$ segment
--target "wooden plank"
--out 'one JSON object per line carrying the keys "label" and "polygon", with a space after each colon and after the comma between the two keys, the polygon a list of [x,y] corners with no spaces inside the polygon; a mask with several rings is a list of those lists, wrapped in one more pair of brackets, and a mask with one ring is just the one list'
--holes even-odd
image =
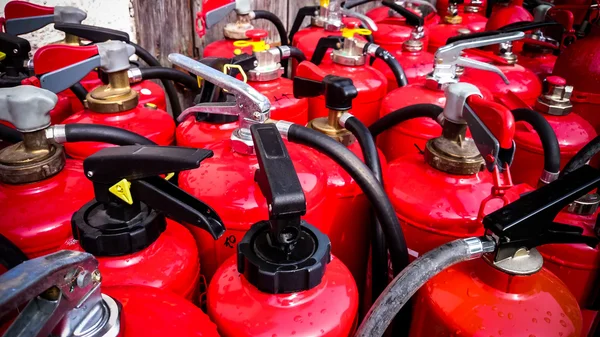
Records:
{"label": "wooden plank", "polygon": [[[227,23],[236,21],[236,13],[231,13],[228,18],[225,19],[215,26],[210,29],[203,38],[199,38],[194,31],[195,46],[199,55],[202,55],[202,52],[205,46],[212,42],[219,40],[224,39],[223,33],[223,29]],[[254,0],[254,8],[269,11],[277,15],[282,21],[285,26],[287,22],[288,8],[288,1],[268,0]],[[279,44],[280,42],[279,36],[276,29],[269,21],[260,19],[253,22],[254,26],[259,29],[265,29],[269,31],[269,37],[268,41],[273,44]],[[194,20],[195,20],[196,13],[200,12],[202,5],[202,0],[192,0],[192,9]]]}

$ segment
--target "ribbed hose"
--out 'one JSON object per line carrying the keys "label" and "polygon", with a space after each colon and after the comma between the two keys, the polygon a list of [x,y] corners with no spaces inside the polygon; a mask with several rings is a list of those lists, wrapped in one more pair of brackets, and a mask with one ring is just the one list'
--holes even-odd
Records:
{"label": "ribbed hose", "polygon": [[[170,81],[165,79],[161,79],[161,82],[165,88],[165,92],[169,100],[171,107],[173,116],[176,121],[177,117],[181,114],[182,110],[176,90],[174,84]],[[151,54],[140,46],[132,42],[127,42],[135,48],[135,52],[137,56],[141,58],[145,63],[152,67],[160,67],[162,66],[158,60]]]}
{"label": "ribbed hose", "polygon": [[408,253],[405,239],[394,209],[388,197],[380,183],[371,172],[369,168],[350,151],[346,147],[327,136],[316,131],[296,124],[291,124],[288,131],[288,140],[292,142],[308,146],[328,156],[342,167],[357,183],[371,203],[384,230],[388,247],[390,249],[392,265],[395,274],[399,273],[408,263]]}
{"label": "ribbed hose", "polygon": [[199,90],[198,85],[197,79],[184,72],[172,68],[162,67],[151,67],[147,68],[139,68],[141,74],[142,80],[165,79],[182,84],[189,89],[195,91]]}
{"label": "ribbed hose", "polygon": [[0,234],[0,265],[4,266],[7,270],[15,267],[25,261],[29,258],[13,243],[9,240],[4,235]]}
{"label": "ribbed hose", "polygon": [[[372,298],[376,299],[386,287],[388,278],[388,272],[387,263],[388,259],[384,233],[378,220],[374,213],[372,213],[371,222],[371,234],[372,264],[371,262],[372,272]],[[343,126],[355,136],[361,148],[366,165],[368,166],[377,180],[383,185],[382,170],[377,148],[374,140],[366,126],[355,117],[350,117],[345,121]]]}
{"label": "ribbed hose", "polygon": [[23,140],[23,138],[22,134],[18,131],[10,127],[0,123],[0,140],[13,144],[17,143]]}
{"label": "ribbed hose", "polygon": [[68,142],[80,142],[85,141],[102,142],[117,145],[156,145],[156,143],[149,139],[133,132],[119,128],[110,126],[94,124],[64,124],[65,136],[65,140]]}
{"label": "ribbed hose", "polygon": [[591,160],[600,150],[600,136],[597,136],[591,141],[578,151],[576,155],[567,163],[560,174],[560,176],[570,173],[581,167]]}
{"label": "ribbed hose", "polygon": [[82,104],[83,104],[86,99],[88,92],[82,84],[78,82],[71,86],[70,89],[75,95]]}
{"label": "ribbed hose", "polygon": [[515,121],[522,121],[530,124],[537,133],[540,139],[542,145],[544,156],[544,170],[549,173],[558,175],[560,168],[560,147],[555,133],[548,121],[539,113],[530,109],[520,108],[512,110]]}
{"label": "ribbed hose", "polygon": [[[378,337],[382,336],[394,318],[402,308],[411,298],[421,286],[440,272],[457,263],[479,257],[483,251],[488,252],[493,248],[493,244],[487,240],[484,244],[479,238],[471,238],[452,241],[426,253],[414,261],[399,274],[394,279],[375,302],[358,329],[354,337]],[[479,252],[474,252],[470,243],[478,243],[482,246]]]}
{"label": "ribbed hose", "polygon": [[405,72],[400,64],[396,58],[386,50],[379,46],[375,52],[375,57],[376,57],[386,63],[392,71],[396,80],[398,87],[402,87],[407,85],[408,83]]}
{"label": "ribbed hose", "polygon": [[369,127],[369,129],[373,137],[375,137],[397,125],[408,120],[421,117],[437,120],[437,117],[443,112],[443,108],[434,104],[415,104],[413,105],[407,106],[394,111],[386,115],[378,120]]}

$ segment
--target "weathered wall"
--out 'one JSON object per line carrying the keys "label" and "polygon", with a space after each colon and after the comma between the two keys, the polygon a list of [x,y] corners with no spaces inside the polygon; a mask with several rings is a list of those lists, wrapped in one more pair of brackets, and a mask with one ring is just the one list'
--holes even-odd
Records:
{"label": "weathered wall", "polygon": [[[131,0],[30,0],[30,2],[47,6],[54,6],[58,5],[67,6],[74,6],[82,9],[86,11],[88,16],[84,23],[87,24],[111,28],[127,32],[134,41],[136,40],[136,32],[134,18],[133,8]],[[41,30],[22,36],[30,41],[34,50],[40,46],[51,42],[60,40],[64,37],[63,33],[56,31],[50,25]],[[4,7],[8,0],[0,0],[0,16],[4,16]],[[155,0],[144,0],[152,3]],[[175,2],[181,0],[171,0]]]}

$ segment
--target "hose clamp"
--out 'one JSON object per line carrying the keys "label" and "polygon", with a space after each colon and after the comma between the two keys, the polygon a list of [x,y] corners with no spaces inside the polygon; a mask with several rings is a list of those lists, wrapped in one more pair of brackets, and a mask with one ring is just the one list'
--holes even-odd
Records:
{"label": "hose clamp", "polygon": [[291,55],[291,48],[288,46],[280,46],[276,48],[278,48],[281,54],[281,59],[286,59],[290,57]]}
{"label": "hose clamp", "polygon": [[542,174],[539,179],[542,183],[547,184],[548,184],[558,179],[560,172],[549,172],[545,170],[542,173]]}
{"label": "hose clamp", "polygon": [[349,118],[354,117],[351,113],[345,112],[343,112],[338,121],[339,125],[344,128],[346,123]]}
{"label": "hose clamp", "polygon": [[143,80],[141,70],[138,68],[130,68],[127,73],[128,73],[129,83],[132,84],[141,82]]}
{"label": "hose clamp", "polygon": [[481,256],[485,253],[489,253],[495,251],[495,242],[485,237],[484,238],[473,237],[469,238],[463,239],[467,247],[467,252],[469,259],[473,259],[477,258]]}
{"label": "hose clamp", "polygon": [[370,43],[366,46],[366,50],[365,51],[367,55],[374,57],[376,56],[376,53],[378,49],[380,46],[376,44],[372,43]]}
{"label": "hose clamp", "polygon": [[66,132],[66,126],[63,124],[58,124],[48,127],[45,131],[45,135],[47,139],[51,139],[60,144],[64,143],[67,141]]}
{"label": "hose clamp", "polygon": [[277,121],[275,124],[280,134],[284,139],[288,139],[289,130],[290,128],[294,123],[286,121]]}

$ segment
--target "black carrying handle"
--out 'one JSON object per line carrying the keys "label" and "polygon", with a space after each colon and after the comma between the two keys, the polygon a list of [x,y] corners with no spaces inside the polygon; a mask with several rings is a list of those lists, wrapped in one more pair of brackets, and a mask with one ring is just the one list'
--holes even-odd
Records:
{"label": "black carrying handle", "polygon": [[255,124],[250,128],[257,157],[259,168],[255,173],[255,180],[267,201],[269,212],[270,236],[276,245],[285,246],[294,243],[298,238],[300,231],[301,216],[306,214],[306,202],[304,193],[291,159],[277,128],[274,124]]}
{"label": "black carrying handle", "polygon": [[295,34],[299,31],[301,26],[303,22],[306,17],[314,17],[316,12],[320,10],[320,6],[306,6],[299,9],[292,26],[289,32],[289,41],[290,45],[293,44],[293,39]]}
{"label": "black carrying handle", "polygon": [[555,223],[554,219],[561,210],[568,205],[600,185],[600,171],[586,165],[565,176],[561,177],[553,182],[538,189],[522,196],[517,200],[486,216],[483,220],[484,227],[499,238],[498,252],[496,256],[496,262],[511,256],[519,249],[523,247],[530,249],[541,245],[555,243],[582,243],[593,247],[597,245],[598,237],[583,236],[581,227]]}
{"label": "black carrying handle", "polygon": [[447,39],[446,44],[454,43],[454,42],[471,39],[498,35],[501,34],[519,31],[527,31],[547,27],[556,26],[561,24],[554,22],[539,22],[522,21],[518,22],[515,22],[502,27],[497,30],[479,32],[451,37]]}
{"label": "black carrying handle", "polygon": [[344,38],[340,36],[329,36],[320,38],[314,51],[313,55],[311,59],[311,63],[318,65],[321,63],[328,49],[332,48],[337,50],[341,48]]}
{"label": "black carrying handle", "polygon": [[420,16],[413,12],[396,3],[392,0],[385,0],[381,2],[385,6],[393,10],[402,16],[406,19],[406,23],[414,27],[420,27],[424,26],[424,19]]}
{"label": "black carrying handle", "polygon": [[130,38],[128,33],[121,31],[102,27],[98,27],[89,25],[72,23],[58,23],[54,25],[55,29],[71,35],[77,36],[95,43],[104,42],[110,40],[130,42]]}
{"label": "black carrying handle", "polygon": [[106,148],[86,158],[83,163],[85,174],[94,184],[94,190],[96,198],[99,202],[114,202],[115,198],[109,194],[108,188],[124,179],[128,180],[131,185],[132,198],[137,202],[143,202],[151,208],[161,212],[176,221],[189,224],[207,230],[216,240],[224,233],[225,229],[222,221],[212,208],[158,175],[198,168],[203,160],[212,157],[213,152],[209,150],[171,146],[150,146],[132,145]]}

